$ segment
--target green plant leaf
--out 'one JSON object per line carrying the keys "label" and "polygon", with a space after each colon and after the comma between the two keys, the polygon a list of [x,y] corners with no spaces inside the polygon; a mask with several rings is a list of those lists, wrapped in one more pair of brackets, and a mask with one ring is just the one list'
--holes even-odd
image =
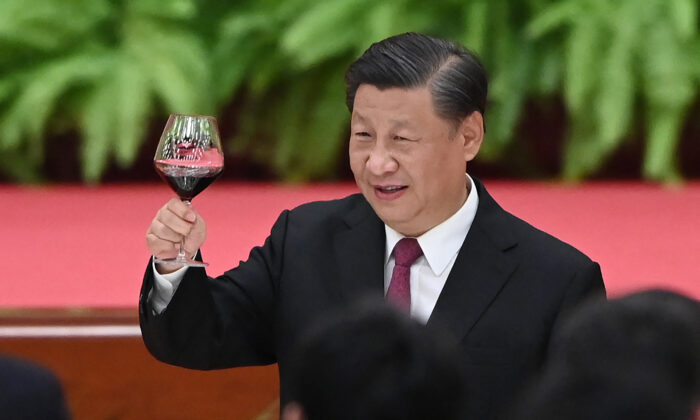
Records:
{"label": "green plant leaf", "polygon": [[556,43],[543,41],[546,45],[533,45],[533,54],[537,56],[533,58],[534,68],[531,74],[533,90],[537,95],[545,96],[546,95],[554,95],[561,84],[563,76],[563,54]]}
{"label": "green plant leaf", "polygon": [[[24,135],[33,138],[42,138],[48,119],[57,107],[60,99],[69,89],[89,83],[104,73],[109,65],[109,58],[97,51],[89,53],[83,53],[52,61],[23,76],[23,85],[17,98],[12,102],[0,121],[0,129],[4,134],[0,140],[0,145],[11,148],[16,148]],[[41,154],[40,150],[34,152]]]}
{"label": "green plant leaf", "polygon": [[632,39],[623,37],[623,39],[614,39],[602,65],[599,88],[596,93],[595,101],[597,105],[594,111],[599,125],[599,133],[596,140],[601,143],[601,149],[605,151],[611,151],[629,129],[633,110],[635,88],[632,56],[633,52]]}
{"label": "green plant leaf", "polygon": [[39,180],[45,144],[55,133],[74,132],[80,135],[83,169],[86,179],[96,182],[112,160],[128,168],[142,149],[145,131],[152,119],[171,112],[214,113],[223,110],[234,119],[230,150],[257,161],[282,178],[290,180],[318,179],[334,172],[347,129],[347,112],[344,105],[343,74],[348,64],[372,43],[399,32],[414,31],[462,41],[479,55],[491,77],[487,118],[488,137],[480,158],[511,158],[518,149],[516,128],[526,105],[541,96],[563,96],[570,125],[563,156],[563,177],[579,180],[596,172],[633,132],[645,132],[644,176],[669,181],[680,175],[676,163],[682,125],[696,116],[688,113],[698,98],[700,82],[700,43],[697,0],[469,0],[444,0],[428,3],[418,0],[331,0],[319,3],[309,0],[239,0],[235,2],[200,0],[5,0],[0,1],[0,142],[1,156],[13,156],[27,164],[3,167],[3,172],[19,180]]}
{"label": "green plant leaf", "polygon": [[148,124],[151,94],[149,90],[148,79],[144,76],[144,72],[139,63],[129,57],[122,57],[120,61],[115,67],[114,80],[115,88],[112,114],[114,118],[115,129],[113,143],[117,161],[122,167],[127,167],[134,162],[140,147],[144,139],[145,130]]}
{"label": "green plant leaf", "polygon": [[480,154],[485,160],[493,160],[501,154],[513,137],[515,127],[519,120],[526,95],[530,87],[528,83],[532,66],[533,52],[529,44],[522,43],[520,34],[514,32],[509,23],[514,12],[504,5],[500,5],[498,14],[494,16],[501,28],[498,32],[499,36],[494,38],[490,47],[493,51],[492,58],[492,63],[497,70],[493,75],[490,90],[490,96],[489,109],[486,114],[488,135]]}
{"label": "green plant leaf", "polygon": [[269,15],[257,11],[251,13],[235,14],[224,19],[219,32],[219,38],[212,52],[212,85],[218,87],[215,91],[217,105],[231,98],[249,75],[258,66],[262,57],[276,56],[276,40],[270,30],[270,26],[275,26],[279,22],[272,21]]}
{"label": "green plant leaf", "polygon": [[180,20],[186,20],[194,18],[198,10],[198,1],[192,0],[128,0],[127,8],[132,13],[140,15],[160,18]]}
{"label": "green plant leaf", "polygon": [[25,48],[32,48],[49,51],[64,47],[80,39],[84,34],[93,29],[113,11],[108,0],[74,0],[59,2],[48,0],[3,0],[0,4],[0,42],[19,45]]}
{"label": "green plant leaf", "polygon": [[563,171],[563,176],[565,180],[572,181],[579,181],[586,176],[601,166],[602,162],[599,143],[595,141],[596,131],[595,123],[590,115],[585,115],[571,122],[571,131],[564,148]]}
{"label": "green plant leaf", "polygon": [[589,111],[585,109],[587,98],[599,81],[597,66],[605,49],[603,41],[605,34],[596,23],[586,19],[581,19],[572,29],[566,41],[565,54],[564,94],[567,105],[574,115]]}
{"label": "green plant leaf", "polygon": [[662,3],[669,9],[672,26],[675,28],[678,34],[681,39],[688,39],[697,35],[698,31],[698,10],[699,6],[697,0],[671,0]]}
{"label": "green plant leaf", "polygon": [[331,72],[320,84],[318,94],[310,111],[308,123],[304,129],[307,135],[303,137],[304,141],[301,148],[297,149],[296,153],[300,159],[299,175],[291,178],[295,180],[300,180],[317,178],[333,169],[344,144],[343,134],[347,129],[349,116],[343,100],[344,96],[344,85],[342,77],[345,67],[339,65],[335,72]]}
{"label": "green plant leaf", "polygon": [[[363,14],[369,5],[374,4],[368,0],[329,0],[324,2],[320,2],[298,18],[281,36],[281,46],[283,51],[293,57],[302,68],[307,68],[327,59],[335,58],[342,52],[350,50],[354,45],[353,41],[362,35],[362,27],[361,23]],[[341,32],[338,28],[344,28]]]}
{"label": "green plant leaf", "polygon": [[0,80],[0,105],[6,100],[14,95],[18,88],[18,84],[16,78],[17,77],[6,77]]}
{"label": "green plant leaf", "polygon": [[107,78],[93,91],[86,101],[82,121],[83,140],[81,151],[83,175],[85,180],[92,183],[98,181],[108,164],[111,149],[117,141],[117,132],[112,115],[114,107],[114,99],[118,92],[113,78]]}
{"label": "green plant leaf", "polygon": [[545,9],[533,18],[531,22],[527,25],[526,30],[527,35],[532,38],[539,38],[557,29],[570,23],[583,13],[583,1],[562,1],[553,4]]}
{"label": "green plant leaf", "polygon": [[489,10],[487,0],[475,0],[465,4],[464,11],[464,18],[465,22],[464,33],[461,39],[463,43],[475,52],[480,54],[486,50],[486,40],[489,34],[488,29],[489,16],[488,12]]}
{"label": "green plant leaf", "polygon": [[648,138],[644,155],[643,166],[644,175],[649,179],[668,182],[677,182],[680,178],[677,164],[676,151],[678,146],[680,129],[684,113],[682,109],[676,108],[662,108],[660,109],[650,109],[647,116],[647,122]]}
{"label": "green plant leaf", "polygon": [[487,119],[488,141],[484,143],[480,156],[487,160],[492,160],[500,155],[513,137],[515,127],[519,120],[528,87],[527,83],[530,73],[532,54],[532,50],[525,46],[516,49],[516,44],[511,44],[509,49],[504,53],[502,59],[510,62],[510,66],[499,66],[503,71],[495,75],[492,84],[492,91],[490,108],[487,113]]}
{"label": "green plant leaf", "polygon": [[12,179],[14,179],[22,183],[31,184],[39,183],[44,180],[39,176],[38,163],[26,158],[26,154],[21,151],[15,150],[3,150],[0,154],[0,171]]}
{"label": "green plant leaf", "polygon": [[129,48],[142,64],[141,67],[158,98],[164,102],[167,112],[178,113],[211,114],[213,110],[215,101],[214,96],[210,94],[211,90],[210,84],[211,76],[206,51],[199,39],[190,34],[171,30],[167,31],[150,21],[134,23],[133,33],[129,43]]}

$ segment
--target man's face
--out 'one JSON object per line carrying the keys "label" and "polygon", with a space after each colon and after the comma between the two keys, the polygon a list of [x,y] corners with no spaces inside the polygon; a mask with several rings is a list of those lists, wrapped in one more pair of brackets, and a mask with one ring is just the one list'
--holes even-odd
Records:
{"label": "man's face", "polygon": [[483,135],[483,123],[479,112],[472,113],[458,128],[435,114],[430,93],[427,87],[410,89],[392,88],[381,90],[371,85],[363,84],[357,89],[352,114],[349,153],[351,168],[358,186],[379,217],[389,226],[406,236],[418,236],[447,219],[461,207],[467,197],[466,163],[477,154]]}

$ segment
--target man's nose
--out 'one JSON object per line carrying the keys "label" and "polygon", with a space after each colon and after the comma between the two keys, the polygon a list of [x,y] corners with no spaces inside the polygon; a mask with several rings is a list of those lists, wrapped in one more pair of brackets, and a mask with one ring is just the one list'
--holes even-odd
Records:
{"label": "man's nose", "polygon": [[377,142],[370,152],[366,164],[367,168],[372,174],[377,176],[395,172],[398,168],[398,162],[391,153],[381,142]]}

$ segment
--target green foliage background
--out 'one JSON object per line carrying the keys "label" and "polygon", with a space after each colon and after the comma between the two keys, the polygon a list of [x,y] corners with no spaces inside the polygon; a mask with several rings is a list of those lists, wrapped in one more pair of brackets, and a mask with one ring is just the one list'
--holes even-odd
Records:
{"label": "green foliage background", "polygon": [[173,112],[215,114],[236,103],[236,138],[225,141],[231,152],[251,157],[285,180],[320,179],[333,171],[340,161],[349,116],[344,104],[344,72],[348,64],[373,42],[401,32],[418,31],[459,41],[479,54],[491,76],[487,139],[479,159],[497,160],[516,139],[514,132],[528,100],[559,96],[565,101],[569,128],[562,155],[562,177],[576,180],[594,174],[641,123],[644,136],[643,176],[650,179],[672,181],[681,177],[676,160],[681,130],[698,95],[700,78],[700,37],[698,33],[698,0],[423,0],[238,0],[234,2],[203,0],[4,0],[0,1],[0,169],[8,178],[23,182],[41,182],[47,140],[58,133],[77,132],[81,138],[80,158],[84,180],[98,182],[112,160],[126,169],[133,164],[146,137],[149,122]]}

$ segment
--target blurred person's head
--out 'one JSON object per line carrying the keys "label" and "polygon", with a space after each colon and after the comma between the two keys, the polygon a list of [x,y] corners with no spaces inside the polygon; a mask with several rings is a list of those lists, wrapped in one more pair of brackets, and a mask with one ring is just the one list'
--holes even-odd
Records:
{"label": "blurred person's head", "polygon": [[282,419],[287,420],[307,419],[312,420],[324,419],[403,420],[436,418],[447,420],[461,418],[465,388],[464,377],[455,347],[442,336],[430,332],[421,325],[394,310],[381,301],[370,300],[362,302],[330,317],[307,332],[296,348],[292,372],[292,402],[285,407]]}
{"label": "blurred person's head", "polygon": [[[670,291],[650,290],[607,301],[592,301],[573,312],[553,334],[551,354],[542,378],[534,385],[535,391],[523,399],[535,402],[525,406],[534,407],[537,414],[523,419],[548,418],[542,412],[581,411],[579,417],[559,417],[576,419],[581,418],[611,419],[640,418],[689,419],[700,403],[700,302]],[[666,416],[655,416],[649,413],[657,413],[668,410]]]}
{"label": "blurred person's head", "polygon": [[55,420],[65,420],[71,418],[69,407],[61,381],[54,371],[31,360],[16,356],[0,354],[0,418],[5,419],[44,420],[48,419]]}
{"label": "blurred person's head", "polygon": [[616,372],[597,372],[589,374],[582,372],[569,372],[565,369],[550,371],[544,376],[530,389],[522,395],[521,401],[511,415],[510,420],[692,420],[692,409],[677,388],[668,385],[672,382],[661,371],[636,367],[634,371]]}
{"label": "blurred person's head", "polygon": [[468,186],[465,174],[467,163],[476,156],[482,144],[484,133],[483,115],[485,111],[487,92],[487,80],[484,68],[472,53],[452,42],[414,33],[405,33],[375,43],[350,66],[346,74],[346,101],[351,113],[351,133],[349,147],[350,165],[359,188],[380,218],[393,229],[407,236],[417,236],[436,226],[454,214],[466,200]]}
{"label": "blurred person's head", "polygon": [[553,340],[552,363],[561,363],[572,368],[587,371],[596,370],[611,371],[642,366],[650,369],[657,368],[664,372],[693,398],[700,398],[700,302],[674,292],[659,290],[650,290],[607,301],[595,302],[585,305],[564,323],[561,329],[555,332]]}

